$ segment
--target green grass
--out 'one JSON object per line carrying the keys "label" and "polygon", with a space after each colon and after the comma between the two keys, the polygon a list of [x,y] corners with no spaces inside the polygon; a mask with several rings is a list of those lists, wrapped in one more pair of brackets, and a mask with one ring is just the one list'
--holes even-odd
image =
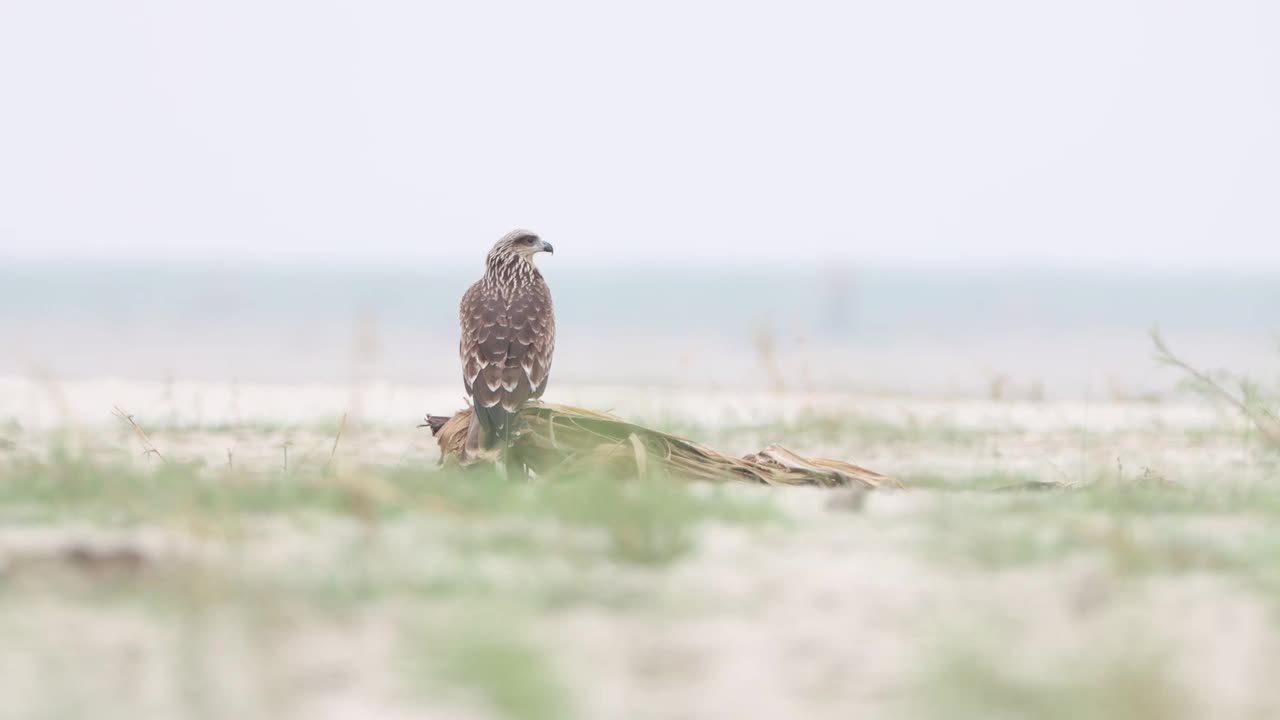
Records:
{"label": "green grass", "polygon": [[[643,589],[592,580],[596,570],[613,563],[662,567],[696,550],[700,534],[709,524],[752,526],[775,523],[781,517],[765,500],[737,498],[725,488],[692,488],[678,480],[653,478],[642,481],[583,476],[554,482],[509,482],[494,474],[384,467],[331,477],[322,472],[237,471],[186,464],[92,463],[59,456],[43,461],[19,461],[0,467],[0,520],[12,527],[167,528],[211,543],[245,561],[207,565],[140,558],[141,569],[105,557],[81,559],[72,547],[0,579],[0,599],[31,576],[60,594],[93,602],[143,602],[154,608],[182,608],[194,602],[225,605],[296,604],[345,613],[395,598],[429,602],[517,591],[530,608],[562,608],[582,603],[625,609],[646,602]],[[255,560],[273,547],[272,533],[320,539],[300,563],[282,569]],[[483,570],[490,565],[508,569],[501,581]]]}
{"label": "green grass", "polygon": [[791,420],[760,423],[745,423],[730,421],[714,425],[706,425],[675,418],[659,418],[652,423],[653,427],[706,444],[731,443],[742,438],[766,438],[768,442],[803,448],[815,445],[836,445],[852,447],[870,445],[902,445],[932,443],[967,447],[978,445],[993,434],[990,430],[963,427],[943,421],[922,421],[911,419],[899,423],[853,413],[837,414],[822,412],[804,412]]}
{"label": "green grass", "polygon": [[202,433],[271,435],[301,433],[308,433],[332,437],[342,424],[342,417],[331,418],[325,417],[301,422],[289,423],[258,420],[235,422],[222,421],[214,422],[193,421],[150,424],[146,427],[147,434],[155,439],[160,439],[167,435],[176,435]]}
{"label": "green grass", "polygon": [[988,492],[998,490],[1023,488],[1037,485],[1044,482],[1043,477],[1025,472],[1011,472],[1000,470],[994,470],[973,474],[950,474],[934,472],[907,474],[900,478],[909,488],[933,490]]}
{"label": "green grass", "polygon": [[[1108,466],[1073,490],[991,492],[1053,478],[983,466],[959,475],[932,473],[903,478],[915,489],[882,514],[826,514],[796,502],[812,528],[785,521],[766,493],[693,486],[671,478],[634,479],[591,474],[554,481],[508,482],[495,475],[402,465],[358,466],[349,461],[327,470],[328,440],[304,463],[299,450],[286,472],[274,459],[238,459],[234,466],[140,460],[126,448],[91,459],[65,451],[0,453],[0,523],[7,532],[84,527],[117,531],[158,531],[194,540],[217,550],[211,558],[145,556],[138,566],[110,559],[78,559],[65,548],[0,567],[0,617],[18,618],[33,608],[72,607],[100,618],[144,617],[147,626],[177,630],[178,679],[188,687],[190,715],[224,716],[233,710],[204,678],[216,664],[221,632],[243,633],[266,647],[249,643],[245,662],[281,673],[269,650],[275,636],[284,643],[317,631],[374,624],[392,628],[390,674],[406,696],[439,709],[438,700],[479,706],[496,717],[511,720],[583,717],[575,692],[592,679],[564,677],[553,632],[559,617],[577,617],[576,612],[663,618],[668,612],[749,612],[750,602],[724,599],[709,582],[705,599],[688,594],[685,572],[669,585],[663,571],[695,553],[709,528],[732,526],[751,538],[742,558],[757,553],[825,553],[842,541],[879,546],[919,563],[941,583],[1040,569],[1047,575],[1077,560],[1103,570],[1107,583],[1133,588],[1153,577],[1208,573],[1274,602],[1280,620],[1280,474],[1257,459],[1248,465],[1249,480],[1227,477],[1181,487]],[[911,712],[920,717],[1195,717],[1155,657],[1099,650],[1033,674],[963,644],[940,653],[918,681]],[[709,430],[707,437],[681,425],[679,432],[705,440],[710,434],[760,434],[800,449],[816,445],[907,444],[983,445],[981,432],[928,423],[895,425],[855,417],[803,416],[794,423]],[[292,694],[287,678],[265,681],[248,692]],[[52,712],[83,714],[84,707],[53,708]],[[857,601],[844,604],[850,613],[863,612]],[[833,573],[855,568],[832,561]]]}
{"label": "green grass", "polygon": [[370,467],[331,477],[318,466],[296,470],[211,467],[182,463],[90,462],[61,454],[46,460],[19,459],[0,467],[0,516],[49,521],[81,519],[111,524],[132,524],[197,518],[219,526],[234,527],[245,517],[318,512],[357,517],[370,522],[406,516],[446,515],[473,518],[521,517],[608,530],[615,535],[615,548],[622,556],[644,561],[678,556],[686,538],[704,521],[753,523],[774,517],[767,504],[733,497],[726,491],[695,492],[679,480],[656,478],[641,482],[589,475],[555,482],[512,483],[488,472],[441,471],[408,467]]}
{"label": "green grass", "polygon": [[1001,520],[988,517],[951,522],[937,527],[931,540],[934,556],[980,568],[997,570],[1056,563],[1074,557],[1089,557],[1101,560],[1114,574],[1127,576],[1205,571],[1226,573],[1249,570],[1275,557],[1280,545],[1280,534],[1261,531],[1230,541],[1218,540],[1203,533],[1191,533],[1179,525],[1062,515],[1034,521],[1020,517]]}
{"label": "green grass", "polygon": [[[764,499],[743,499],[723,487],[694,488],[675,479],[628,480],[589,475],[551,482],[510,482],[488,472],[443,471],[383,466],[332,476],[319,469],[296,471],[212,468],[180,463],[94,463],[58,454],[46,460],[19,460],[0,466],[0,521],[11,527],[165,528],[215,544],[246,562],[211,569],[201,564],[145,563],[141,586],[125,573],[115,578],[111,558],[79,560],[67,549],[65,557],[42,558],[34,567],[96,565],[94,574],[29,572],[32,577],[50,576],[58,591],[98,602],[116,599],[182,608],[195,592],[211,603],[300,602],[344,612],[396,596],[416,601],[475,596],[515,589],[531,607],[561,608],[584,602],[619,608],[641,604],[645,595],[633,588],[589,581],[594,570],[612,563],[662,567],[696,550],[701,533],[708,525],[754,526],[779,522],[780,514]],[[268,527],[290,536],[343,539],[319,545],[317,558],[283,572],[259,569],[254,557],[273,545]],[[518,570],[551,565],[557,572],[510,572],[509,589],[476,568],[495,563]],[[447,557],[450,564],[420,562],[418,546]],[[0,575],[0,597],[14,584]],[[399,547],[403,537],[413,537],[414,547]]]}
{"label": "green grass", "polygon": [[[650,570],[676,562],[697,549],[701,533],[711,525],[761,526],[781,519],[766,499],[747,499],[725,487],[694,487],[673,478],[628,479],[586,475],[549,482],[510,482],[492,473],[384,466],[327,472],[317,463],[284,472],[279,467],[215,466],[153,460],[89,461],[62,451],[40,458],[20,456],[0,462],[0,521],[11,532],[93,528],[127,538],[133,529],[165,530],[213,548],[215,556],[150,554],[145,545],[122,554],[87,553],[78,540],[12,558],[0,570],[0,613],[16,617],[27,608],[48,605],[143,618],[160,628],[229,627],[248,633],[252,627],[309,627],[375,619],[403,624],[400,656],[411,695],[431,701],[424,687],[455,691],[478,699],[499,717],[520,720],[573,717],[569,697],[544,648],[531,641],[527,620],[581,606],[620,612],[659,611],[667,601],[649,586]],[[219,714],[226,709],[201,680],[217,646],[216,635],[194,645],[183,641],[178,674],[190,691],[188,711]],[[85,708],[59,708],[50,698],[50,712],[76,712]],[[272,664],[268,656],[249,661]]]}
{"label": "green grass", "polygon": [[410,686],[427,699],[439,692],[454,690],[471,699],[477,699],[500,717],[510,720],[568,720],[574,716],[568,694],[562,682],[548,662],[548,653],[529,640],[515,610],[491,608],[471,611],[442,624],[412,628],[405,635],[401,650]]}
{"label": "green grass", "polygon": [[915,689],[911,715],[923,719],[972,720],[1074,720],[1078,718],[1105,718],[1109,720],[1173,720],[1201,717],[1190,703],[1188,693],[1173,681],[1157,655],[1130,651],[1109,653],[1098,651],[1037,673],[975,653],[965,647],[943,651],[926,667]]}
{"label": "green grass", "polygon": [[1063,491],[988,495],[941,495],[922,540],[925,554],[947,567],[965,567],[977,572],[1047,568],[1073,561],[1093,562],[1118,581],[1199,573],[1219,576],[1235,586],[1253,592],[1274,607],[1280,617],[1280,483],[1257,481],[1185,488],[1147,483],[1114,481]]}
{"label": "green grass", "polygon": [[760,429],[766,434],[808,442],[886,445],[925,443],[968,446],[977,444],[990,435],[990,431],[962,427],[941,421],[922,421],[912,418],[900,423],[855,414],[835,415],[816,413],[802,413],[792,422],[772,424]]}

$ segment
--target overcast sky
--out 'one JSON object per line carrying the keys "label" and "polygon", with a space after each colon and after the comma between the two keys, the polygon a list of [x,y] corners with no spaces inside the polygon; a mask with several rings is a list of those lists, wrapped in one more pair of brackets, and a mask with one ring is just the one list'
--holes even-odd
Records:
{"label": "overcast sky", "polygon": [[0,8],[0,259],[170,259],[237,264],[262,260],[460,265],[477,262],[492,240],[514,226],[533,228],[558,246],[556,264],[737,262],[822,263],[832,258],[891,265],[1280,266],[1280,4],[1272,0],[1168,0],[781,2],[520,3],[220,0],[206,3],[4,0]]}

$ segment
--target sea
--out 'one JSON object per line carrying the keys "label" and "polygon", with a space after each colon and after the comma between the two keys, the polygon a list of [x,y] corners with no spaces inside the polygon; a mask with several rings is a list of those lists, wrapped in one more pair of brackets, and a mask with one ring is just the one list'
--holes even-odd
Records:
{"label": "sea", "polygon": [[[970,270],[835,267],[810,268],[547,267],[544,271],[553,290],[559,331],[553,377],[556,383],[996,396],[1021,397],[1140,398],[1172,390],[1182,377],[1155,358],[1150,333],[1158,329],[1176,353],[1205,368],[1224,368],[1266,382],[1280,379],[1280,274],[1263,272],[1010,269]],[[76,379],[185,380],[288,383],[340,383],[354,380],[431,384],[459,382],[457,300],[479,274],[473,269],[390,269],[268,266],[243,268],[47,263],[0,267],[0,376]]]}

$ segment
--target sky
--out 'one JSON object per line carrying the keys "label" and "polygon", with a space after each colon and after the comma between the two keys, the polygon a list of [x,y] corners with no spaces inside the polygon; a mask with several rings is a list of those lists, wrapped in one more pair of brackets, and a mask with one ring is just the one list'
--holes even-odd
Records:
{"label": "sky", "polygon": [[495,239],[515,226],[533,229],[557,246],[555,263],[580,266],[853,263],[938,267],[1028,265],[1059,267],[1280,268],[1280,4],[1270,0],[1045,0],[901,0],[874,2],[518,2],[322,1],[3,0],[0,20],[0,261],[174,261],[235,267],[258,262],[364,264],[430,268],[476,263]]}

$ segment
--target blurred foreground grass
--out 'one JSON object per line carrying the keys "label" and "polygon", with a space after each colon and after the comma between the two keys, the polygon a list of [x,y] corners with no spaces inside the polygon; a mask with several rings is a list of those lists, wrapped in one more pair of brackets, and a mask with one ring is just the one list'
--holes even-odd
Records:
{"label": "blurred foreground grass", "polygon": [[[395,672],[401,687],[384,690],[389,708],[413,698],[486,708],[508,718],[569,718],[571,705],[553,667],[524,626],[541,614],[578,605],[640,609],[663,601],[647,589],[643,573],[620,577],[615,567],[661,568],[693,550],[704,527],[776,524],[781,518],[768,502],[663,478],[626,481],[589,475],[548,483],[511,483],[493,474],[378,465],[340,473],[330,465],[211,468],[198,463],[143,461],[92,462],[55,449],[47,457],[17,456],[0,467],[0,628],[7,629],[5,659],[39,678],[39,693],[13,693],[2,717],[81,717],[111,701],[101,716],[275,717],[300,697],[276,671],[282,666],[266,643],[285,632],[324,637],[336,625],[366,625],[395,637],[384,658],[358,644],[350,649]],[[186,690],[154,707],[110,681],[91,680],[94,665],[121,662],[130,644],[75,648],[73,636],[55,640],[20,629],[36,607],[97,619],[103,626],[140,621],[190,662],[142,675],[181,673],[175,686]],[[246,657],[263,663],[267,675],[225,680]],[[379,692],[380,679],[351,690],[359,696]]]}
{"label": "blurred foreground grass", "polygon": [[374,432],[342,443],[383,443],[387,453],[332,457],[336,423],[313,428],[161,427],[150,434],[166,458],[136,456],[133,436],[123,431],[90,452],[13,429],[0,466],[0,718],[504,718],[513,720],[746,717],[1111,718],[1269,717],[1278,708],[1266,680],[1280,664],[1280,479],[1276,455],[1229,423],[1214,428],[1146,425],[1097,434],[1049,423],[1055,408],[1046,404],[1036,432],[998,415],[986,426],[930,419],[872,423],[861,417],[803,415],[785,424],[686,428],[735,452],[772,440],[857,461],[879,451],[877,469],[921,468],[902,474],[912,491],[873,493],[860,514],[829,508],[830,493],[584,475],[555,482],[511,483],[489,474],[440,471]]}

